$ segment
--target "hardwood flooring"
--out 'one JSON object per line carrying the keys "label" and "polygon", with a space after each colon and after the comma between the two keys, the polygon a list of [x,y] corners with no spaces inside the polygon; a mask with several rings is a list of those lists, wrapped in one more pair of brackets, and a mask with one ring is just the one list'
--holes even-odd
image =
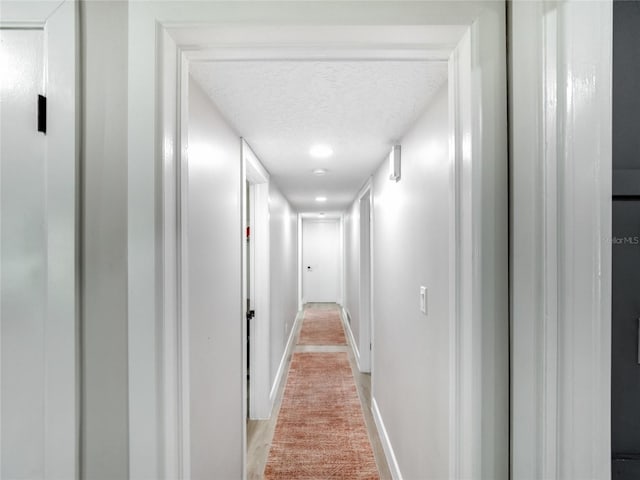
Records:
{"label": "hardwood flooring", "polygon": [[[247,420],[247,480],[262,480],[264,471],[280,408],[289,365],[293,351],[302,352],[347,352],[358,391],[367,428],[381,480],[388,480],[392,479],[371,411],[371,375],[359,373],[351,346],[333,346],[299,345],[294,343],[292,351],[288,352],[287,365],[287,371],[278,391],[272,417],[267,420]],[[339,309],[337,304],[325,303],[306,304],[306,309]],[[302,323],[301,313],[295,322],[294,338],[297,340]]]}

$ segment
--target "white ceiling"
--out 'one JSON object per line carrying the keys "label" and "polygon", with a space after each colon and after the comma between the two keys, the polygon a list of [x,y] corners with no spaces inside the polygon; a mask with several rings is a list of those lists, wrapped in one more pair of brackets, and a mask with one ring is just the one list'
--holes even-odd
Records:
{"label": "white ceiling", "polygon": [[[392,145],[403,137],[425,109],[434,94],[447,80],[447,66],[445,62],[421,61],[271,61],[192,62],[191,73],[239,135],[245,138],[280,189],[298,211],[308,212],[344,210],[351,202],[368,177],[386,157]],[[314,159],[307,152],[314,143],[328,143],[335,152],[329,159]],[[320,178],[312,173],[313,168],[326,168],[330,172]],[[314,201],[319,194],[329,198],[323,205]]]}

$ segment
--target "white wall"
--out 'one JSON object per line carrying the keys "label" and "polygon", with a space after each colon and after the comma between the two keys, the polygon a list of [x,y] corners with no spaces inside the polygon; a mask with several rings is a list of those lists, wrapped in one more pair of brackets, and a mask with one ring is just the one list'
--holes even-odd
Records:
{"label": "white wall", "polygon": [[189,409],[188,433],[190,444],[190,465],[191,479],[209,479],[213,472],[218,478],[241,478],[243,447],[242,430],[238,427],[244,416],[242,391],[242,353],[244,340],[242,336],[241,248],[243,243],[241,220],[241,161],[240,138],[226,123],[213,104],[194,81],[189,82],[188,167],[186,253],[187,307],[189,376],[187,380]]}
{"label": "white wall", "polygon": [[83,143],[84,147],[83,164],[84,199],[83,212],[83,304],[82,348],[83,356],[82,379],[82,478],[101,479],[128,478],[128,357],[127,314],[127,84],[128,8],[127,2],[81,2],[83,81]]}
{"label": "white wall", "polygon": [[559,478],[607,479],[611,474],[610,420],[611,222],[611,68],[612,19],[611,2],[512,2],[511,14],[511,97],[512,273],[512,476],[519,479]]}
{"label": "white wall", "polygon": [[296,213],[274,183],[270,182],[269,186],[270,244],[271,291],[270,300],[270,377],[272,385],[275,381],[297,313],[298,308],[298,257],[297,253],[298,245],[298,222]]}
{"label": "white wall", "polygon": [[[402,140],[402,177],[398,184],[389,180],[388,163],[384,162],[375,174],[373,184],[374,229],[373,233],[374,323],[373,398],[379,410],[402,475],[406,479],[449,478],[449,306],[450,302],[449,267],[451,196],[447,89],[445,85],[437,94],[426,112]],[[428,316],[421,313],[419,307],[419,289],[421,285],[428,288]]]}

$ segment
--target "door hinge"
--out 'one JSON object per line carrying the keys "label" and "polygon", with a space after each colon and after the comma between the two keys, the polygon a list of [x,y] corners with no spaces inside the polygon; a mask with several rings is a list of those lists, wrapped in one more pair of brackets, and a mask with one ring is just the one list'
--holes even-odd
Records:
{"label": "door hinge", "polygon": [[372,344],[370,341],[370,350],[372,350]]}
{"label": "door hinge", "polygon": [[38,95],[37,108],[37,127],[38,131],[44,133],[46,136],[47,126],[47,101],[46,97],[42,95]]}

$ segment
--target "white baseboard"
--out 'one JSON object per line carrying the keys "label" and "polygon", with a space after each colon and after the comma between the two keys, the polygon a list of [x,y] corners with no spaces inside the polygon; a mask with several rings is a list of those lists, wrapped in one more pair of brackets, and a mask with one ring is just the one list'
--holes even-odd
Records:
{"label": "white baseboard", "polygon": [[289,337],[278,368],[270,393],[271,414],[274,406],[276,396],[283,378],[287,360],[289,358],[290,352],[293,347],[294,336],[297,330],[298,322],[303,318],[303,310],[300,310],[296,316],[290,332]]}
{"label": "white baseboard", "polygon": [[359,371],[362,372],[360,354],[355,338],[351,329],[351,325],[348,321],[349,316],[347,311],[343,306],[341,309],[342,313],[342,317],[343,323],[344,328],[347,333],[348,340],[351,345],[353,351],[357,366]]}
{"label": "white baseboard", "polygon": [[375,398],[371,398],[371,407],[373,416],[378,432],[380,439],[393,480],[403,480],[403,478],[388,435],[378,407]]}

